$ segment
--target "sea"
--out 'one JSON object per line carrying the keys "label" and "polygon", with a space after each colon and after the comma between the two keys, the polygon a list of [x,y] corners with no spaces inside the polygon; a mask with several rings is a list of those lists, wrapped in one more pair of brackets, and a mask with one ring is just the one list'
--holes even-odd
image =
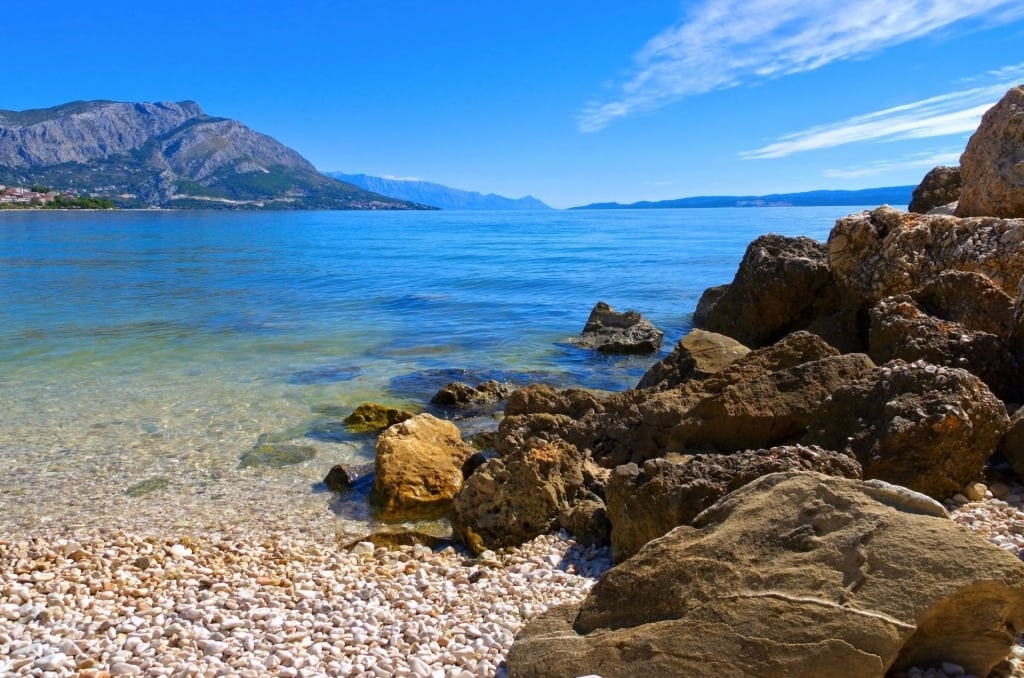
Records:
{"label": "sea", "polygon": [[[322,479],[334,464],[366,464],[373,460],[373,436],[349,434],[339,422],[360,404],[370,401],[424,412],[435,391],[453,380],[475,385],[487,379],[614,391],[629,388],[691,328],[692,314],[704,288],[730,282],[749,241],[766,232],[825,240],[836,219],[869,206],[688,209],[459,212],[8,211],[0,213],[0,539],[118,527],[154,531],[305,529],[312,524],[347,538],[373,526],[364,498],[339,496],[323,487]],[[637,310],[666,333],[659,356],[608,357],[572,345],[599,300],[621,311]],[[313,458],[283,466],[252,464],[251,453],[267,443],[310,452]],[[457,422],[468,430],[495,427],[494,415]]]}

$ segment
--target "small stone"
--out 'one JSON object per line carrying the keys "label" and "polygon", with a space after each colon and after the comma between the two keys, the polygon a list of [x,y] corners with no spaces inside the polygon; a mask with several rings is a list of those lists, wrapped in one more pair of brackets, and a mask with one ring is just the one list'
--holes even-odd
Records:
{"label": "small stone", "polygon": [[983,483],[977,482],[975,483],[971,483],[966,486],[963,493],[970,501],[981,501],[985,499],[988,488]]}
{"label": "small stone", "polygon": [[110,666],[109,671],[110,675],[115,676],[121,675],[126,676],[137,675],[141,674],[141,669],[137,666],[123,662],[119,662]]}

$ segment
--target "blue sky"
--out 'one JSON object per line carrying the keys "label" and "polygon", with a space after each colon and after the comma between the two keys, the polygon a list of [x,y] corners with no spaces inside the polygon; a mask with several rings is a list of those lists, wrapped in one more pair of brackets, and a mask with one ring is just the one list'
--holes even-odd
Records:
{"label": "blue sky", "polygon": [[630,3],[619,0],[295,0],[289,3],[254,0],[178,0],[172,3],[62,0],[5,0],[0,56],[8,75],[0,109],[23,110],[90,98],[126,101],[196,100],[211,115],[234,118],[295,148],[320,169],[422,179],[465,189],[519,197],[529,193],[559,208],[599,201],[627,202],[712,194],[757,194],[826,188],[845,189],[916,183],[934,164],[954,164],[983,112],[1010,87],[1024,82],[1024,3],[1019,0],[646,0]]}

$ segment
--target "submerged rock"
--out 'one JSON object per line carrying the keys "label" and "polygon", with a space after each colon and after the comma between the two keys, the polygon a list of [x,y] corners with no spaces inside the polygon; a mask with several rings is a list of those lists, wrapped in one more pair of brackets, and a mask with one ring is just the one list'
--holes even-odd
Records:
{"label": "submerged rock", "polygon": [[279,468],[304,462],[313,458],[317,455],[317,449],[311,446],[284,443],[262,442],[241,456],[239,464],[240,469],[252,467]]}

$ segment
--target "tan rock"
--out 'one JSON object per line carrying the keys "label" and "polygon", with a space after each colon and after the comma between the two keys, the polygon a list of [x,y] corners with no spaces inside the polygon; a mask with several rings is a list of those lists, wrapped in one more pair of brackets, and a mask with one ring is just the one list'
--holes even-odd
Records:
{"label": "tan rock", "polygon": [[749,353],[750,349],[739,342],[725,335],[698,329],[694,329],[681,339],[671,354],[651,367],[638,384],[636,388],[670,388],[691,380],[700,380],[719,372],[726,366]]}
{"label": "tan rock", "polygon": [[945,271],[965,271],[983,274],[1011,298],[1017,298],[1019,285],[1024,273],[1024,219],[1002,219],[990,217],[959,219],[951,216],[906,214],[885,205],[874,210],[853,214],[838,220],[830,233],[828,243],[830,268],[849,306],[866,309],[884,298],[920,288],[935,280]]}
{"label": "tan rock", "polygon": [[698,516],[693,527],[678,527],[604,575],[580,606],[554,608],[532,620],[517,636],[507,660],[510,678],[598,675],[609,678],[644,676],[786,676],[790,678],[880,678],[889,672],[947,661],[962,666],[967,673],[983,676],[1008,655],[1024,622],[1024,562],[943,517],[941,507],[924,497],[876,482],[867,493],[862,482],[808,473],[778,473],[760,478],[732,493]]}
{"label": "tan rock", "polygon": [[960,161],[962,185],[956,214],[961,217],[976,216],[1024,217],[1024,85],[1011,88],[999,102],[985,113],[977,130],[969,141]]}
{"label": "tan rock", "polygon": [[379,437],[376,448],[375,475],[370,501],[378,518],[389,521],[415,520],[441,517],[447,513],[463,482],[462,465],[476,451],[463,441],[457,426],[428,414],[421,414],[388,428]]}

